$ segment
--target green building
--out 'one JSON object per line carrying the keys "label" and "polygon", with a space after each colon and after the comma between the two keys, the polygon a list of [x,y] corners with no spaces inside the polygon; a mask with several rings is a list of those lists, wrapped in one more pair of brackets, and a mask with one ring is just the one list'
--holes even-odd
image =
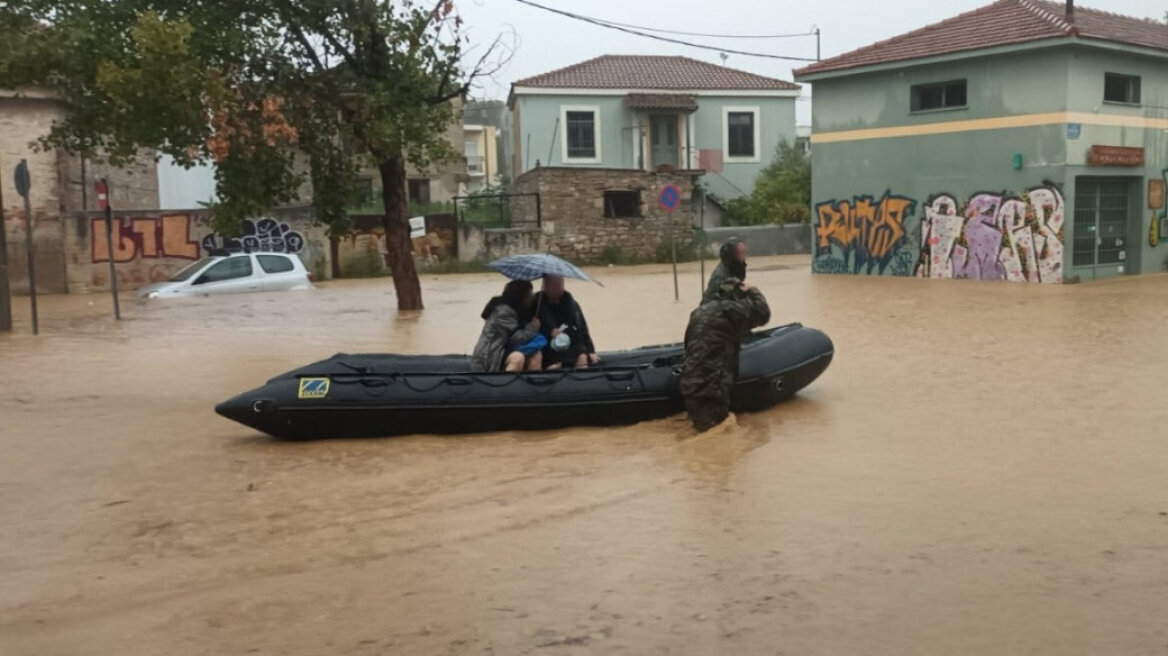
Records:
{"label": "green building", "polygon": [[704,171],[700,181],[710,198],[723,202],[749,194],[760,171],[769,164],[780,141],[795,142],[795,107],[800,87],[790,82],[683,57],[630,55],[606,55],[514,82],[508,99],[514,122],[513,169],[517,177],[539,166],[657,171],[663,169]]}
{"label": "green building", "polygon": [[963,278],[1053,283],[1161,271],[1168,265],[1168,222],[1164,189],[1168,182],[1168,24],[1040,0],[1001,0],[980,9],[796,70],[797,81],[813,83],[813,269],[817,272]]}

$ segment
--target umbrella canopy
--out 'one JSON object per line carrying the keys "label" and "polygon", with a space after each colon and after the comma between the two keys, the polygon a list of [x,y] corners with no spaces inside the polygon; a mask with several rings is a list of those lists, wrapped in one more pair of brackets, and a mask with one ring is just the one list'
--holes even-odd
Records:
{"label": "umbrella canopy", "polygon": [[549,253],[535,253],[510,256],[493,261],[488,264],[490,268],[514,280],[534,280],[547,275],[553,275],[593,282],[599,285],[600,283],[569,262]]}

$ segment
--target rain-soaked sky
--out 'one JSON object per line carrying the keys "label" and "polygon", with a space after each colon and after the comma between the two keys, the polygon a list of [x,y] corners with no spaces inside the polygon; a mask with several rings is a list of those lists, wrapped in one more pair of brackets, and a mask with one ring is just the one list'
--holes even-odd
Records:
{"label": "rain-soaked sky", "polygon": [[[666,30],[712,34],[765,35],[810,32],[815,25],[820,28],[824,59],[989,4],[990,0],[585,0],[533,0],[539,4],[606,21]],[[475,98],[505,99],[512,81],[565,66],[602,54],[645,54],[682,55],[720,64],[719,52],[657,41],[591,25],[509,0],[454,0],[476,52],[499,36],[515,50],[508,64],[491,78],[482,80],[472,94]],[[183,171],[164,160],[159,167],[163,208],[188,208],[213,195],[214,183],[210,166]],[[662,35],[721,48],[807,58],[815,58],[815,37],[772,39],[722,39],[696,36]],[[1135,16],[1163,19],[1168,0],[1078,0],[1076,5]],[[804,63],[732,54],[725,62],[728,66],[783,79],[792,80],[792,70]],[[810,90],[805,87],[796,118],[800,124],[810,124]]]}
{"label": "rain-soaked sky", "polygon": [[[564,0],[533,0],[540,4],[614,22],[666,30],[718,34],[763,35],[807,32],[817,25],[820,29],[824,59],[989,4],[992,0],[595,0],[568,2]],[[507,67],[476,90],[475,97],[504,98],[512,81],[604,54],[644,54],[683,55],[719,64],[719,52],[666,43],[595,26],[509,0],[456,0],[456,7],[467,24],[467,32],[474,45],[488,42],[499,34],[518,47]],[[664,35],[722,48],[815,58],[815,37],[776,39],[725,39]],[[1075,5],[1141,17],[1162,19],[1168,8],[1168,0],[1078,0]],[[725,65],[787,80],[801,63],[731,54]],[[809,121],[809,102],[801,102],[800,122]]]}

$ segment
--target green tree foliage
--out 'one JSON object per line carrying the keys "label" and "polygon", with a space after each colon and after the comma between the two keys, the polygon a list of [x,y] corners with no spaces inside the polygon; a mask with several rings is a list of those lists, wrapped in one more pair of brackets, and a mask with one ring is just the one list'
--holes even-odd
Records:
{"label": "green tree foliage", "polygon": [[65,116],[39,144],[79,153],[106,152],[116,164],[150,153],[171,155],[180,165],[215,162],[218,203],[212,207],[217,231],[238,232],[243,219],[297,199],[304,182],[311,181],[317,217],[336,235],[348,229],[344,207],[354,199],[358,171],[372,167],[380,171],[388,255],[400,309],[421,309],[422,300],[408,235],[406,165],[422,168],[457,157],[444,136],[473,80],[498,68],[500,40],[472,52],[451,0],[421,4],[416,0],[25,0],[0,4],[0,87],[15,89],[35,87],[52,91],[64,103]]}
{"label": "green tree foliage", "polygon": [[797,147],[784,140],[778,145],[772,162],[759,173],[752,194],[727,202],[726,217],[732,225],[747,225],[807,222],[810,218],[811,188],[811,159]]}

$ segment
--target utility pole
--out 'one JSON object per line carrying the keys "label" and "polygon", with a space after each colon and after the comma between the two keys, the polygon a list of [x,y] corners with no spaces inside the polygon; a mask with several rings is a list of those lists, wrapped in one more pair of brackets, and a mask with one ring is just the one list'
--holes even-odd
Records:
{"label": "utility pole", "polygon": [[818,26],[814,26],[814,33],[816,37],[816,60],[821,62],[820,34],[822,32]]}
{"label": "utility pole", "polygon": [[114,249],[112,233],[112,207],[110,203],[108,182],[104,177],[95,183],[95,189],[99,206],[103,211],[106,236],[110,280],[115,316],[115,320],[121,320],[117,277],[114,256]]}
{"label": "utility pole", "polygon": [[9,332],[12,328],[11,306],[8,267],[8,260],[2,191],[0,191],[0,332]]}
{"label": "utility pole", "polygon": [[38,320],[36,280],[35,273],[35,256],[34,239],[30,200],[30,177],[26,159],[21,159],[14,172],[14,180],[17,193],[23,197],[26,233],[26,245],[30,301],[31,307],[32,331],[35,336],[39,331]]}

